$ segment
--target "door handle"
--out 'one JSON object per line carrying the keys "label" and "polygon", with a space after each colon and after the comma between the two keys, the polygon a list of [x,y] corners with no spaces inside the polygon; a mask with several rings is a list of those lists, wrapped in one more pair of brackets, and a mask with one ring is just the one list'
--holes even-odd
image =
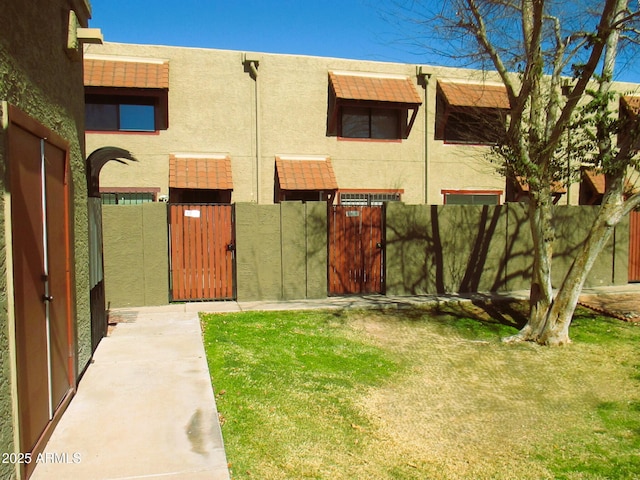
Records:
{"label": "door handle", "polygon": [[49,301],[49,302],[53,301],[54,297],[51,295],[43,295],[42,298],[43,301]]}

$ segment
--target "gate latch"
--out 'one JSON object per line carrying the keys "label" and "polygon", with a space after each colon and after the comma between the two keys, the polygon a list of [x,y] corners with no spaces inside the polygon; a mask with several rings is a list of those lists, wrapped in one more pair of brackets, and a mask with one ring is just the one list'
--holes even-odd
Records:
{"label": "gate latch", "polygon": [[377,248],[381,249],[383,246],[382,242],[377,242],[376,245]]}
{"label": "gate latch", "polygon": [[232,243],[231,243],[227,245],[227,251],[235,251],[235,245]]}
{"label": "gate latch", "polygon": [[51,295],[43,295],[42,298],[43,301],[49,301],[49,302],[53,301],[53,298],[55,298]]}

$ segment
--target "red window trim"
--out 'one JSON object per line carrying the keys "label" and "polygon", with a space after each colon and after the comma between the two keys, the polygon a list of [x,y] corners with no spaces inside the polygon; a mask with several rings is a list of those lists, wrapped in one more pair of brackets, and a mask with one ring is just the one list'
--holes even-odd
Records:
{"label": "red window trim", "polygon": [[339,189],[337,194],[344,193],[374,193],[372,194],[381,193],[386,193],[399,194],[403,195],[405,191],[404,189]]}
{"label": "red window trim", "polygon": [[88,130],[84,132],[87,134],[114,135],[149,135],[154,136],[160,134],[160,130],[148,131],[118,131]]}
{"label": "red window trim", "polygon": [[402,139],[383,139],[361,138],[356,138],[337,136],[338,141],[357,142],[367,142],[390,143],[402,143]]}

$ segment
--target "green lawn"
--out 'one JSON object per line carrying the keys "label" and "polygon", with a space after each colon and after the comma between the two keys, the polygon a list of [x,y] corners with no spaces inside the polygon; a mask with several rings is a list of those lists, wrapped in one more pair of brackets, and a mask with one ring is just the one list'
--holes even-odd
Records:
{"label": "green lawn", "polygon": [[233,479],[509,479],[513,478],[618,479],[640,478],[640,383],[640,327],[578,310],[572,333],[574,344],[561,348],[502,344],[499,337],[516,332],[515,325],[522,320],[520,305],[455,305],[424,309],[372,311],[367,310],[271,312],[202,315],[204,341]]}

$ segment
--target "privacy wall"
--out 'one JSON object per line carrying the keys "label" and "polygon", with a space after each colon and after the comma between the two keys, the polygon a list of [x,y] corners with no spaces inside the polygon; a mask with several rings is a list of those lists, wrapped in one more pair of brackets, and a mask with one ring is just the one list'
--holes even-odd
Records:
{"label": "privacy wall", "polygon": [[163,203],[145,203],[147,204],[118,206],[114,205],[103,205],[103,234],[105,293],[107,308],[162,305],[168,304],[169,294],[168,269],[168,245],[167,206]]}
{"label": "privacy wall", "polygon": [[[386,293],[390,295],[415,295],[449,292],[504,291],[527,289],[532,267],[532,245],[525,204],[510,204],[499,206],[413,205],[391,202],[386,205],[385,220],[384,262]],[[328,264],[327,211],[325,202],[285,202],[272,205],[236,203],[234,221],[235,289],[238,301],[306,299],[326,297]],[[110,308],[168,304],[169,300],[167,205],[161,202],[127,206],[104,206],[104,255],[107,304]],[[588,232],[588,228],[597,212],[597,207],[556,206],[556,236],[552,283],[557,287]],[[624,219],[598,259],[585,286],[596,286],[626,284],[629,238],[628,219]]]}
{"label": "privacy wall", "polygon": [[[532,266],[532,242],[525,204],[509,204],[498,206],[448,206],[408,205],[388,203],[386,215],[386,293],[396,295],[413,295],[448,292],[503,291],[528,289]],[[572,206],[555,206],[556,241],[554,245],[553,286],[557,288],[587,234],[598,207]],[[598,258],[588,278],[586,286],[627,284],[628,234],[628,219],[625,218],[617,227],[614,235]]]}

